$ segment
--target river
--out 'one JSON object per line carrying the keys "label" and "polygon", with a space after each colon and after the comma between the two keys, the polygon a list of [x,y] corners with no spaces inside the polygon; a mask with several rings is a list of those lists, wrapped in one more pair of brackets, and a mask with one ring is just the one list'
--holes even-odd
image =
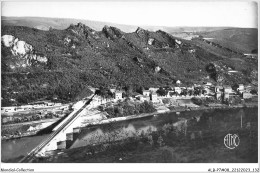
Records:
{"label": "river", "polygon": [[20,159],[28,153],[44,140],[44,139],[48,137],[48,134],[44,134],[46,135],[35,136],[25,137],[13,139],[6,140],[2,140],[1,143],[1,158],[2,162],[8,161],[9,162],[18,162],[19,160]]}
{"label": "river", "polygon": [[152,131],[156,131],[161,128],[165,125],[172,125],[181,130],[185,130],[186,135],[193,133],[196,137],[195,133],[199,133],[202,135],[208,131],[212,131],[222,133],[227,133],[230,131],[234,131],[250,127],[257,128],[257,112],[257,108],[242,108],[237,109],[222,109],[191,111],[187,111],[176,114],[175,112],[162,114],[154,116],[143,117],[143,118],[124,121],[100,125],[95,125],[90,127],[82,128],[76,139],[73,143],[70,148],[74,148],[81,147],[86,145],[99,143],[102,142],[107,142],[110,140],[121,140],[130,136],[138,135],[148,133]]}
{"label": "river", "polygon": [[[231,133],[236,133],[241,136],[240,140],[241,145],[248,145],[244,142],[250,140],[241,133],[241,128],[243,132],[248,131],[254,131],[257,139],[258,119],[258,108],[238,108],[236,109],[217,109],[209,110],[187,111],[177,114],[173,112],[163,114],[124,121],[115,122],[107,124],[97,125],[93,125],[88,127],[82,128],[80,132],[71,144],[70,148],[76,148],[101,142],[107,142],[110,140],[121,140],[130,136],[139,135],[160,129],[165,125],[172,125],[184,133],[191,138],[203,137],[207,136],[209,131],[216,136],[220,136],[221,141],[217,142],[222,146],[224,146],[223,142],[226,134]],[[43,136],[36,136],[4,141],[2,141],[2,161],[18,157],[27,153],[42,141],[47,135]]]}

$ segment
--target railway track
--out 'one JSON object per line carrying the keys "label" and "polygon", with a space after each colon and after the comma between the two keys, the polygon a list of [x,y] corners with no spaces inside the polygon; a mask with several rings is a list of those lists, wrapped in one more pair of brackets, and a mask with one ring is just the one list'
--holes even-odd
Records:
{"label": "railway track", "polygon": [[46,139],[36,147],[29,153],[23,158],[18,162],[20,163],[28,163],[32,162],[32,161],[35,157],[35,155],[39,152],[57,135],[71,122],[79,115],[82,111],[83,110],[89,105],[95,95],[93,95],[81,108],[74,113],[72,111],[73,115],[68,119],[67,119],[65,123],[64,123],[55,131]]}

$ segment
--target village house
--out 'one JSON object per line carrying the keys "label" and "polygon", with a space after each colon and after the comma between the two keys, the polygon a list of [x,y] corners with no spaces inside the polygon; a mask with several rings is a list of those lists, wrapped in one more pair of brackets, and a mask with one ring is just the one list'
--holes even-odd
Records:
{"label": "village house", "polygon": [[16,107],[1,107],[1,113],[8,112],[15,112],[16,111]]}
{"label": "village house", "polygon": [[194,90],[194,86],[189,86],[188,85],[187,90]]}
{"label": "village house", "polygon": [[29,110],[34,108],[33,105],[23,105],[20,107],[24,110]]}
{"label": "village house", "polygon": [[111,93],[115,93],[116,89],[117,88],[111,88],[110,91]]}
{"label": "village house", "polygon": [[208,86],[212,86],[212,83],[208,82],[207,81],[205,85]]}
{"label": "village house", "polygon": [[222,99],[226,100],[229,100],[230,94],[229,92],[225,92],[224,94],[224,98]]}
{"label": "village house", "polygon": [[96,96],[92,99],[91,104],[93,106],[98,106],[102,104],[106,103],[106,99],[105,99],[100,96]]}
{"label": "village house", "polygon": [[182,83],[180,82],[182,81],[178,80],[177,79],[176,84],[180,85]]}
{"label": "village house", "polygon": [[144,96],[148,96],[149,97],[150,96],[150,92],[152,91],[147,90],[143,90],[143,94]]}
{"label": "village house", "polygon": [[239,84],[239,88],[238,86],[237,90],[242,91],[244,91],[245,88],[243,84]]}
{"label": "village house", "polygon": [[182,90],[180,87],[174,87],[174,91],[179,94],[183,91]]}
{"label": "village house", "polygon": [[167,97],[172,97],[176,96],[175,93],[175,91],[170,90],[169,92],[168,90]]}
{"label": "village house", "polygon": [[232,90],[231,86],[227,85],[224,85],[223,88],[224,88],[224,92],[227,93],[231,93],[232,91]]}
{"label": "village house", "polygon": [[242,95],[243,99],[247,99],[252,98],[252,94],[248,92],[243,92]]}
{"label": "village house", "polygon": [[239,87],[237,89],[238,93],[241,94],[245,91],[245,88],[243,84],[239,84]]}
{"label": "village house", "polygon": [[221,100],[221,92],[216,92],[216,96],[215,94],[217,100]]}
{"label": "village house", "polygon": [[152,92],[150,96],[150,100],[153,102],[158,102],[159,100],[158,101],[158,97],[157,93],[153,92]]}
{"label": "village house", "polygon": [[149,88],[149,91],[153,92],[157,92],[158,89],[159,91],[159,88]]}
{"label": "village house", "polygon": [[141,95],[137,95],[136,98],[142,102],[146,101],[150,101],[150,97],[148,96]]}
{"label": "village house", "polygon": [[122,98],[122,91],[115,91],[114,95],[114,99],[117,100],[123,99]]}

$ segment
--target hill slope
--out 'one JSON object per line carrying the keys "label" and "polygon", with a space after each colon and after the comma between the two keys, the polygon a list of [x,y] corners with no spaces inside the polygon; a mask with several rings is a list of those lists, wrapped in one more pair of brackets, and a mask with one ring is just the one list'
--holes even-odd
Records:
{"label": "hill slope", "polygon": [[230,29],[226,29],[208,32],[204,33],[200,33],[203,37],[210,38],[212,38],[211,42],[212,41],[216,43],[220,44],[225,47],[244,53],[253,53],[251,52],[258,49],[258,29],[254,28],[228,28]]}
{"label": "hill slope", "polygon": [[[189,41],[174,37],[166,32],[160,30],[153,32],[139,28],[134,32],[126,33],[115,27],[104,26],[102,31],[97,31],[79,22],[77,25],[71,25],[67,28],[63,30],[52,29],[48,31],[39,30],[34,28],[19,26],[3,26],[2,29],[2,91],[2,105],[10,105],[14,102],[23,103],[45,97],[57,96],[62,99],[67,100],[75,99],[79,93],[89,85],[96,87],[108,85],[115,85],[120,87],[131,86],[135,89],[143,87],[174,85],[176,80],[180,80],[185,84],[201,83],[205,81],[228,83],[232,84],[237,82],[242,83],[249,83],[258,78],[251,75],[257,73],[257,60],[246,58],[242,55],[223,49],[209,46],[203,42],[199,41]],[[227,73],[229,69],[238,70],[239,74],[232,76]],[[214,72],[208,70],[208,65],[212,65],[216,68]]]}

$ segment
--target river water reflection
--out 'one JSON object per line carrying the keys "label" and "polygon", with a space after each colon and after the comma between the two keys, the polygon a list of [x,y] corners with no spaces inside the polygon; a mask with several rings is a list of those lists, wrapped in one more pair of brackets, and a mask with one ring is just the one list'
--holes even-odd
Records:
{"label": "river water reflection", "polygon": [[242,108],[238,109],[221,109],[197,111],[191,111],[181,112],[179,115],[175,113],[169,113],[160,115],[145,117],[139,119],[135,119],[131,120],[101,125],[96,125],[89,127],[81,129],[81,131],[73,142],[70,148],[75,148],[85,146],[91,144],[96,144],[105,142],[109,142],[112,140],[121,140],[128,137],[138,135],[149,133],[161,129],[166,125],[173,126],[181,135],[185,135],[192,139],[199,137],[200,138],[214,132],[215,135],[221,135],[238,132],[242,129],[245,130],[250,130],[254,129],[257,133],[258,123],[257,108]]}

